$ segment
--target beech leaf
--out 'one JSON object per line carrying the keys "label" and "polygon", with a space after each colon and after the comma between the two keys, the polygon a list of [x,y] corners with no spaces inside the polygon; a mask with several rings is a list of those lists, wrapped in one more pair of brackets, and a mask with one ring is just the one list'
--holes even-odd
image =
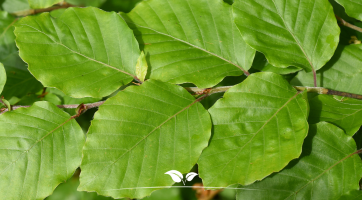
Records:
{"label": "beech leaf", "polygon": [[71,177],[80,164],[82,155],[82,148],[84,144],[84,135],[82,130],[75,120],[69,115],[52,104],[47,102],[37,102],[29,108],[22,108],[9,112],[0,115],[0,147],[1,145],[0,154],[0,199],[43,199],[52,193],[57,186]]}
{"label": "beech leaf", "polygon": [[301,153],[303,141],[307,134],[308,130],[307,115],[308,117],[308,104],[303,94],[296,91],[282,76],[273,73],[265,72],[252,74],[243,82],[231,88],[225,93],[223,98],[217,101],[209,110],[213,123],[213,127],[214,133],[209,145],[203,152],[198,162],[199,168],[199,174],[202,179],[205,187],[225,187],[237,183],[244,185],[250,184],[284,168],[292,159],[298,158]]}
{"label": "beech leaf", "polygon": [[362,2],[358,0],[334,0],[338,3],[344,7],[347,14],[351,17],[353,17],[357,19],[362,21]]}
{"label": "beech leaf", "polygon": [[113,97],[109,98],[99,109],[95,115],[88,133],[86,145],[83,150],[83,159],[81,167],[80,184],[78,191],[95,191],[99,194],[116,198],[142,198],[148,195],[153,191],[166,186],[171,186],[175,182],[169,177],[164,174],[171,170],[178,170],[181,174],[189,172],[196,163],[203,149],[207,146],[211,133],[211,122],[209,114],[198,101],[185,89],[179,86],[150,79],[139,86],[130,86]]}
{"label": "beech leaf", "polygon": [[3,64],[1,62],[0,64],[0,94],[2,93],[4,86],[6,82],[7,77],[6,76],[6,72]]}
{"label": "beech leaf", "polygon": [[140,56],[137,61],[136,68],[136,74],[139,80],[143,82],[144,81],[147,74],[148,68],[148,66],[144,52],[142,51]]}
{"label": "beech leaf", "polygon": [[326,62],[331,58],[338,44],[340,30],[337,24],[333,9],[328,0],[253,0],[235,0],[233,7],[235,22],[241,33],[244,39],[250,46],[263,53],[272,65],[277,67],[286,68],[290,66],[300,67],[308,71],[317,70],[323,67]]}
{"label": "beech leaf", "polygon": [[132,31],[118,14],[114,13],[108,13],[96,8],[89,7],[87,8],[68,8],[60,17],[52,18],[49,13],[44,13],[37,16],[29,16],[22,19],[15,25],[16,43],[20,50],[20,55],[24,61],[28,62],[30,72],[47,87],[56,87],[62,91],[67,95],[77,98],[88,97],[103,97],[108,95],[115,91],[121,86],[129,83],[135,76],[135,66],[140,53],[137,41],[134,37]]}
{"label": "beech leaf", "polygon": [[343,195],[351,191],[359,190],[359,184],[362,174],[362,163],[360,158],[356,152],[356,144],[351,136],[346,135],[343,130],[327,122],[310,125],[309,133],[303,145],[303,150],[300,158],[291,162],[287,167],[280,172],[272,175],[261,181],[248,186],[241,186],[238,191],[237,200],[250,200],[248,199],[259,200],[270,199],[271,195],[275,199],[282,199],[286,200],[299,199],[307,200],[324,199],[338,199]]}
{"label": "beech leaf", "polygon": [[28,0],[30,7],[34,9],[38,9],[51,7],[52,5],[65,1],[63,0]]}
{"label": "beech leaf", "polygon": [[200,88],[206,88],[214,86],[227,76],[238,76],[250,68],[254,57],[255,51],[244,42],[240,33],[233,22],[232,17],[232,7],[221,0],[154,0],[150,1],[141,1],[129,14],[122,14],[125,20],[134,31],[137,39],[148,58],[150,70],[149,78],[172,83],[183,83],[188,82],[193,83]]}

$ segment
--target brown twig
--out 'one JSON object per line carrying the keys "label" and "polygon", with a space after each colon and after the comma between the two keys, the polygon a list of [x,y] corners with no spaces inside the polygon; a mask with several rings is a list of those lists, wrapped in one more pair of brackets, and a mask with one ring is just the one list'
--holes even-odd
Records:
{"label": "brown twig", "polygon": [[335,15],[337,20],[340,22],[341,22],[342,25],[348,27],[357,31],[362,32],[362,28],[359,27],[349,23],[344,20],[340,17],[336,15]]}
{"label": "brown twig", "polygon": [[196,191],[196,196],[198,200],[209,200],[213,199],[216,195],[222,191],[223,191],[223,189],[215,190],[204,190],[206,189],[202,188],[203,184],[201,183],[195,183],[193,189],[194,190]]}
{"label": "brown twig", "polygon": [[63,3],[57,4],[51,7],[42,9],[33,9],[22,11],[20,11],[12,13],[13,15],[18,16],[26,16],[30,15],[37,14],[45,12],[49,12],[54,10],[72,7],[78,7],[76,6],[65,2]]}

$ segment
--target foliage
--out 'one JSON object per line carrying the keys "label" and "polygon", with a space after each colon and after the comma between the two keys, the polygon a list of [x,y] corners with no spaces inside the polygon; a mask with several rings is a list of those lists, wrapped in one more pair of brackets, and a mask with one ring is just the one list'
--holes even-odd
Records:
{"label": "foliage", "polygon": [[[362,195],[359,185],[362,177],[361,149],[362,145],[362,91],[360,84],[362,69],[362,29],[361,4],[355,0],[224,0],[130,0],[126,1],[102,0],[1,0],[0,24],[0,199],[127,199],[201,199],[204,194],[209,200],[216,195],[218,199],[290,199],[359,199]],[[197,188],[201,184],[212,192]]]}

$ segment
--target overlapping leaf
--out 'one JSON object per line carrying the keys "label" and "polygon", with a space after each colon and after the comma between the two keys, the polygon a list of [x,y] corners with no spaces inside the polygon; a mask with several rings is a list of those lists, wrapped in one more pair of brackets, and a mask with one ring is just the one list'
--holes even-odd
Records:
{"label": "overlapping leaf", "polygon": [[232,20],[232,7],[221,0],[200,0],[196,1],[190,0],[152,0],[140,2],[129,14],[122,15],[133,30],[145,53],[149,62],[151,70],[149,77],[171,83],[180,83],[191,82],[201,88],[206,88],[214,86],[226,76],[233,76],[240,75],[251,67],[255,51],[246,44]]}
{"label": "overlapping leaf", "polygon": [[31,9],[29,4],[28,1],[29,0],[5,0],[5,1],[2,6],[4,10],[10,13],[21,12],[27,11],[27,10]]}
{"label": "overlapping leaf", "polygon": [[278,173],[271,176],[260,182],[255,183],[249,186],[241,187],[237,196],[237,200],[247,200],[252,199],[259,200],[270,199],[271,196],[274,199],[282,199],[286,200],[297,199],[309,200],[322,199],[337,199],[346,193],[359,189],[359,181],[362,175],[362,164],[360,159],[356,153],[356,145],[353,139],[336,126],[325,122],[311,125],[309,133],[303,145],[303,150],[300,159],[291,162],[285,169]]}
{"label": "overlapping leaf", "polygon": [[[335,54],[332,59],[328,62],[326,66],[317,73],[318,82],[318,86],[339,91],[353,93],[362,95],[362,87],[358,87],[362,79],[362,56],[362,44],[358,45],[339,46]],[[305,86],[313,86],[313,73],[308,73],[303,71],[298,73],[298,74],[291,82],[292,85]]]}
{"label": "overlapping leaf", "polygon": [[13,25],[18,20],[6,12],[0,10],[0,32],[1,30],[0,39],[0,60],[4,65],[6,72],[7,76],[7,80],[2,94],[5,98],[9,99],[14,96],[21,98],[29,93],[34,93],[40,90],[43,86],[31,75],[27,69],[26,65],[20,58],[18,54],[18,50],[15,44],[15,36],[13,32],[14,28]]}
{"label": "overlapping leaf", "polygon": [[303,69],[293,66],[288,66],[290,67],[284,68],[276,67],[270,64],[263,54],[257,51],[253,62],[252,68],[256,69],[263,72],[271,72],[279,74],[288,74],[297,72]]}
{"label": "overlapping leaf", "polygon": [[[108,100],[101,106],[95,116],[89,131],[86,144],[83,150],[83,159],[81,167],[82,171],[81,176],[79,190],[84,191],[97,191],[99,194],[116,198],[124,197],[135,198],[141,198],[148,195],[158,187],[170,186],[174,183],[170,176],[165,173],[171,170],[176,170],[182,173],[188,173],[197,161],[203,149],[208,145],[208,141],[211,134],[211,123],[209,115],[200,103],[196,100],[182,87],[149,79],[140,86],[132,86],[127,88]],[[139,188],[141,187],[157,187],[155,188]]]}
{"label": "overlapping leaf", "polygon": [[272,173],[282,169],[293,159],[299,157],[302,149],[303,141],[307,134],[308,130],[307,116],[308,110],[308,105],[302,94],[298,92],[284,80],[280,75],[265,72],[253,74],[247,78],[244,82],[233,87],[227,91],[222,99],[215,103],[213,107],[209,109],[214,126],[214,134],[210,142],[209,147],[204,150],[198,162],[199,166],[199,173],[206,187],[225,187],[232,184],[239,183],[245,185],[250,184],[257,180],[260,180]]}
{"label": "overlapping leaf", "polygon": [[84,135],[82,130],[76,122],[66,113],[62,111],[53,104],[46,102],[38,102],[29,108],[23,108],[0,115],[0,148],[0,199],[16,199],[20,200],[27,199],[42,199],[51,194],[57,185],[71,177],[74,172],[81,162],[81,153],[84,142]]}
{"label": "overlapping leaf", "polygon": [[135,76],[135,66],[140,53],[137,41],[134,37],[132,31],[118,14],[105,12],[98,9],[89,7],[90,8],[68,8],[59,18],[52,18],[47,12],[37,16],[26,17],[20,20],[16,25],[15,33],[16,35],[16,42],[20,50],[20,55],[29,65],[29,69],[35,77],[39,80],[46,86],[55,87],[63,91],[67,95],[78,98],[87,97],[101,97],[109,95],[121,86],[130,82]]}
{"label": "overlapping leaf", "polygon": [[362,2],[358,0],[334,0],[337,2],[342,5],[345,9],[346,13],[351,17],[353,17],[357,19],[362,21]]}
{"label": "overlapping leaf", "polygon": [[67,0],[65,1],[73,5],[84,6],[92,6],[97,7],[101,5],[105,2],[107,1],[105,0]]}
{"label": "overlapping leaf", "polygon": [[233,7],[235,22],[242,34],[245,41],[255,49],[264,53],[269,61],[273,66],[285,68],[292,66],[303,68],[308,71],[317,70],[321,68],[332,56],[338,44],[340,31],[335,18],[332,7],[327,0],[271,0],[267,1],[261,0],[236,0]]}
{"label": "overlapping leaf", "polygon": [[319,95],[310,101],[310,108],[309,123],[316,123],[322,121],[324,121],[332,123],[343,129],[346,133],[348,135],[352,136],[358,131],[362,124],[362,101],[354,99],[344,98],[340,98],[334,97],[330,95]]}

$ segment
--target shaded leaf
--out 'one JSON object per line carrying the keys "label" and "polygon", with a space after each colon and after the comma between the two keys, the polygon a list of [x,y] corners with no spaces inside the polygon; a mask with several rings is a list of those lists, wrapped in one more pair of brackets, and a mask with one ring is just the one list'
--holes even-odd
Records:
{"label": "shaded leaf", "polygon": [[5,0],[5,1],[2,5],[3,9],[8,12],[11,13],[19,12],[23,11],[27,11],[27,10],[31,9],[29,4],[28,1],[29,0]]}
{"label": "shaded leaf", "polygon": [[362,21],[362,2],[358,0],[334,0],[337,2],[345,8],[345,12],[351,17],[353,17],[357,19]]}
{"label": "shaded leaf", "polygon": [[172,180],[178,183],[182,181],[183,177],[183,176],[179,171],[173,170],[171,170],[165,173],[166,174],[167,174],[171,176]]}
{"label": "shaded leaf", "polygon": [[263,73],[255,73],[251,75],[243,82],[231,88],[225,93],[224,97],[217,102],[209,110],[214,126],[214,133],[209,145],[203,152],[198,162],[199,166],[199,174],[203,181],[205,187],[225,187],[232,184],[238,183],[246,185],[262,179],[272,173],[282,169],[293,159],[299,157],[304,139],[306,137],[308,129],[307,117],[308,113],[308,105],[302,94],[298,92],[285,80],[279,75],[272,73],[265,72]]}
{"label": "shaded leaf", "polygon": [[241,187],[238,191],[237,200],[248,199],[262,200],[271,198],[288,200],[295,199],[311,200],[318,199],[337,199],[347,192],[354,190],[358,190],[359,186],[358,182],[361,178],[362,174],[362,165],[361,160],[356,153],[356,145],[352,138],[344,133],[342,130],[335,126],[326,122],[322,122],[315,125],[310,125],[310,131],[303,145],[303,149],[301,157],[297,160],[292,161],[287,167],[280,172],[273,175],[260,182],[257,182],[249,186]]}
{"label": "shaded leaf", "polygon": [[18,50],[15,44],[15,40],[14,29],[13,25],[18,20],[6,12],[0,11],[0,32],[1,30],[0,39],[0,60],[4,65],[6,71],[7,79],[2,95],[7,99],[9,99],[14,96],[21,98],[29,93],[34,93],[38,91],[43,87],[29,72],[25,63],[21,59],[18,54]]}
{"label": "shaded leaf", "polygon": [[329,95],[318,95],[310,101],[310,113],[308,121],[313,124],[323,121],[329,122],[339,127],[345,131],[348,135],[352,136],[358,131],[362,124],[362,101],[354,99],[351,99],[344,97],[341,99],[337,99],[336,97]]}
{"label": "shaded leaf", "polygon": [[[331,60],[327,63],[325,67],[317,72],[318,84],[321,88],[322,87],[339,91],[358,94],[362,95],[362,87],[356,87],[356,85],[359,85],[362,78],[362,61],[362,44],[358,45],[339,46],[335,54]],[[292,85],[305,86],[313,86],[313,74],[302,71],[298,73],[298,74],[291,82]]]}
{"label": "shaded leaf", "polygon": [[262,53],[258,52],[257,52],[254,59],[252,67],[253,68],[263,72],[271,72],[279,74],[288,74],[297,72],[301,70],[303,69],[297,67],[291,66],[284,68],[276,67],[269,63],[268,61]]}
{"label": "shaded leaf", "polygon": [[148,68],[148,66],[144,52],[141,52],[141,54],[137,61],[136,68],[136,74],[138,79],[143,82],[144,81],[147,74]]}
{"label": "shaded leaf", "polygon": [[106,0],[64,0],[67,2],[73,5],[84,6],[89,6],[98,7],[103,4]]}
{"label": "shaded leaf", "polygon": [[0,115],[0,144],[1,148],[0,153],[0,199],[42,199],[51,194],[57,185],[71,177],[74,172],[81,162],[82,153],[82,148],[84,144],[84,136],[83,132],[77,123],[69,115],[50,103],[46,102],[37,102],[29,108],[22,108]]}
{"label": "shaded leaf", "polygon": [[127,13],[131,11],[138,3],[142,1],[143,0],[129,0],[125,1],[113,0],[107,0],[101,7],[102,10],[110,11],[114,11]]}
{"label": "shaded leaf", "polygon": [[362,191],[360,190],[354,190],[352,191],[351,191],[344,195],[339,198],[339,200],[360,200],[362,197]]}
{"label": "shaded leaf", "polygon": [[28,0],[28,2],[31,8],[36,9],[47,8],[52,6],[52,5],[65,1],[63,0]]}
{"label": "shaded leaf", "polygon": [[20,20],[15,26],[16,42],[20,50],[20,55],[29,65],[29,69],[35,77],[48,87],[55,87],[61,90],[67,95],[78,98],[87,97],[101,97],[109,95],[121,86],[130,82],[135,76],[135,66],[140,53],[138,48],[138,44],[133,35],[132,31],[118,14],[105,12],[98,9],[89,7],[90,8],[68,8],[59,18],[52,18],[47,12],[37,16],[29,16]]}
{"label": "shaded leaf", "polygon": [[221,0],[200,0],[196,1],[184,0],[153,0],[140,2],[130,13],[122,15],[131,28],[134,30],[136,37],[145,53],[151,69],[149,78],[156,79],[172,83],[192,83],[201,88],[206,88],[214,86],[227,76],[235,76],[240,75],[246,70],[250,69],[254,57],[255,51],[246,44],[232,20],[232,7]]}
{"label": "shaded leaf", "polygon": [[181,173],[188,173],[197,161],[203,149],[208,145],[208,141],[211,134],[211,121],[208,113],[198,101],[182,87],[149,79],[140,86],[130,86],[113,97],[109,98],[99,109],[95,115],[88,133],[87,141],[83,151],[82,171],[80,180],[81,184],[78,189],[82,191],[97,191],[99,194],[116,198],[126,197],[133,198],[142,198],[158,188],[138,188],[146,187],[171,186],[174,182],[165,172],[175,169]]}
{"label": "shaded leaf", "polygon": [[0,94],[2,93],[4,86],[6,82],[6,72],[3,64],[1,62],[0,64]]}
{"label": "shaded leaf", "polygon": [[235,22],[242,34],[245,41],[252,47],[265,54],[270,63],[274,66],[284,68],[291,66],[299,67],[308,71],[317,70],[323,67],[326,62],[331,58],[338,44],[340,31],[334,15],[333,9],[328,0],[310,0],[306,1],[294,0],[272,0],[268,1],[260,0],[236,0],[233,7]]}

